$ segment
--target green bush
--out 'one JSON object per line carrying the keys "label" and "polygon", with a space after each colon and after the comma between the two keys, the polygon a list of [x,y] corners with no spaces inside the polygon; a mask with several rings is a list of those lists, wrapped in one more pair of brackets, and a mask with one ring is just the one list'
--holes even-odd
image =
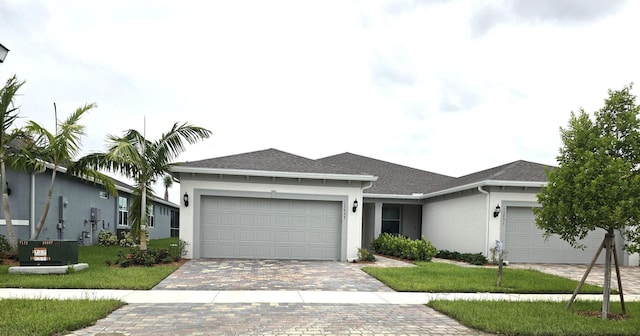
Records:
{"label": "green bush", "polygon": [[122,247],[132,247],[136,245],[136,241],[133,237],[131,233],[132,232],[127,232],[123,234],[123,238],[119,240],[119,245]]}
{"label": "green bush", "polygon": [[426,241],[424,237],[415,240],[399,235],[392,235],[384,232],[373,241],[372,246],[375,252],[385,255],[388,255],[410,260],[425,261],[430,261],[439,251],[434,247],[430,241]]}
{"label": "green bush", "polygon": [[114,232],[110,231],[105,231],[103,230],[99,232],[98,237],[98,243],[99,245],[108,246],[115,246],[118,244],[118,240],[116,235]]}
{"label": "green bush", "polygon": [[364,248],[358,248],[358,253],[357,251],[358,257],[358,261],[368,262],[372,262],[376,260],[375,255],[368,250]]}
{"label": "green bush", "polygon": [[5,236],[0,234],[0,258],[4,258],[11,250],[10,244],[9,243]]}
{"label": "green bush", "polygon": [[170,256],[173,261],[178,261],[187,254],[187,247],[189,244],[188,242],[183,240],[178,240],[180,241],[176,244],[170,244]]}
{"label": "green bush", "polygon": [[489,262],[486,257],[481,253],[460,253],[456,251],[441,250],[437,253],[436,257],[440,258],[445,259],[460,261],[475,265],[484,265]]}

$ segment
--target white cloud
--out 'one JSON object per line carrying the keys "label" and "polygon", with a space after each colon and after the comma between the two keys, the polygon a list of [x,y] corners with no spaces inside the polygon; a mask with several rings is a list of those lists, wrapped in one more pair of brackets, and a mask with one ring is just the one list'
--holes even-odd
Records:
{"label": "white cloud", "polygon": [[640,25],[638,2],[585,2],[561,1],[477,2],[459,1],[246,1],[220,2],[198,1],[110,1],[26,2],[10,0],[0,3],[0,30],[7,31],[0,42],[11,49],[6,62],[0,66],[0,78],[13,73],[28,81],[19,100],[24,117],[53,125],[52,101],[57,101],[59,113],[66,114],[86,102],[97,102],[99,107],[85,118],[88,134],[85,143],[86,150],[102,150],[106,134],[119,134],[129,128],[142,129],[145,116],[148,136],[155,139],[177,121],[185,121],[211,129],[214,137],[189,149],[179,160],[194,160],[274,147],[313,159],[348,151],[440,173],[457,176],[520,159],[553,164],[560,144],[558,127],[566,125],[570,113],[583,106],[588,112],[600,108],[609,88],[617,89],[640,77],[639,52],[633,41]]}

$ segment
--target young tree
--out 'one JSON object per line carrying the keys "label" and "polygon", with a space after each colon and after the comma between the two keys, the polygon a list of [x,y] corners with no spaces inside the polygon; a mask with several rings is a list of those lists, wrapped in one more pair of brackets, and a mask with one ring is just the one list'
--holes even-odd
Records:
{"label": "young tree", "polygon": [[6,226],[7,234],[7,238],[12,252],[16,254],[18,243],[14,228],[12,224],[8,195],[6,177],[6,163],[10,162],[13,150],[10,145],[15,141],[19,134],[16,130],[10,131],[13,126],[13,122],[18,118],[18,108],[14,103],[14,99],[19,89],[25,82],[21,80],[20,82],[15,75],[8,79],[4,87],[0,88],[0,125],[2,128],[0,136],[0,183],[2,190],[2,203]]}
{"label": "young tree", "polygon": [[[556,234],[573,246],[579,248],[583,248],[579,240],[585,238],[588,233],[598,228],[604,229],[606,233],[603,242],[606,249],[605,268],[605,291],[603,301],[603,319],[606,319],[609,311],[609,300],[611,273],[611,256],[614,244],[614,234],[616,230],[623,232],[637,232],[640,216],[640,138],[638,113],[640,108],[635,102],[635,96],[630,93],[633,85],[629,85],[618,91],[609,90],[609,96],[605,101],[604,107],[594,113],[593,119],[581,109],[578,115],[572,113],[567,129],[561,128],[562,147],[557,157],[558,167],[548,172],[548,183],[538,195],[538,201],[543,207],[534,209],[537,226],[544,230],[546,236]],[[630,240],[626,248],[630,250],[637,249],[640,240]]]}
{"label": "young tree", "polygon": [[164,200],[166,201],[170,200],[169,199],[168,189],[173,185],[173,177],[170,175],[165,175],[163,179],[163,184],[165,189],[164,196]]}
{"label": "young tree", "polygon": [[182,124],[175,123],[171,129],[158,140],[151,142],[134,129],[127,130],[122,137],[108,136],[108,147],[106,152],[90,154],[78,160],[76,164],[80,167],[89,167],[99,170],[105,170],[118,173],[134,180],[135,184],[134,197],[130,213],[132,233],[140,237],[140,247],[143,251],[147,249],[146,238],[146,229],[148,206],[152,191],[151,186],[162,176],[167,175],[174,159],[185,150],[185,142],[192,144],[209,137],[211,133],[209,130],[184,123]]}
{"label": "young tree", "polygon": [[[29,145],[22,149],[22,154],[18,163],[24,169],[42,170],[47,168],[51,168],[51,179],[47,196],[41,216],[31,236],[32,240],[37,239],[42,229],[50,207],[57,172],[59,168],[64,168],[72,164],[73,160],[80,152],[81,138],[84,134],[85,127],[79,123],[81,117],[88,111],[94,108],[96,104],[86,104],[76,109],[65,121],[58,121],[56,112],[56,129],[53,134],[35,121],[29,121],[24,128],[25,133],[32,140]],[[76,174],[91,181],[100,183],[112,194],[117,194],[113,180],[107,176],[87,167],[76,166]]]}

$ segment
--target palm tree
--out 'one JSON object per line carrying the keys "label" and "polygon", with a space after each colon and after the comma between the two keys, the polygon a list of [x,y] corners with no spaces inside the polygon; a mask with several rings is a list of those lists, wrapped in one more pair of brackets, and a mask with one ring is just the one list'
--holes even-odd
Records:
{"label": "palm tree", "polygon": [[165,175],[163,179],[163,184],[165,188],[164,199],[166,201],[168,201],[169,197],[168,193],[168,189],[172,186],[173,182],[173,177],[170,175]]}
{"label": "palm tree", "polygon": [[[59,122],[56,115],[56,130],[53,134],[35,121],[29,121],[24,128],[26,135],[32,140],[29,145],[22,149],[18,164],[23,168],[28,168],[36,170],[42,170],[48,168],[52,170],[50,185],[47,196],[41,216],[31,236],[32,240],[37,239],[46,219],[50,206],[57,172],[59,168],[64,168],[72,164],[74,158],[80,153],[80,139],[85,133],[85,127],[78,123],[83,114],[94,108],[97,104],[93,103],[78,107],[66,120]],[[92,169],[80,166],[76,166],[75,174],[92,181],[101,183],[109,192],[115,195],[117,191],[111,178]]]}
{"label": "palm tree", "polygon": [[19,89],[26,82],[22,81],[18,81],[17,77],[13,75],[0,90],[0,125],[2,128],[0,136],[0,175],[1,173],[0,184],[2,187],[2,204],[5,220],[7,232],[7,237],[12,252],[16,254],[18,244],[14,229],[11,220],[11,215],[8,198],[6,175],[6,162],[11,159],[12,153],[10,146],[15,140],[19,134],[15,129],[11,132],[8,130],[13,126],[13,122],[18,118],[18,107],[15,106],[13,100]]}
{"label": "palm tree", "polygon": [[154,142],[150,141],[137,131],[132,129],[125,131],[124,135],[120,137],[109,135],[107,140],[108,146],[106,152],[90,154],[78,160],[77,164],[81,167],[89,167],[99,170],[105,170],[121,174],[134,180],[135,184],[134,197],[130,214],[132,233],[140,238],[140,247],[143,251],[147,249],[146,234],[146,226],[148,209],[147,205],[152,193],[151,185],[160,177],[168,174],[173,160],[185,150],[185,141],[191,145],[212,135],[209,130],[184,123],[182,124],[175,123],[171,129]]}

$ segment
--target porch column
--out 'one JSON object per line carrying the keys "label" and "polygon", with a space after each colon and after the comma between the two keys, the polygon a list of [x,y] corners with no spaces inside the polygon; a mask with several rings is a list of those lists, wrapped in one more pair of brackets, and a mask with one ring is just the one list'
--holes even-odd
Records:
{"label": "porch column", "polygon": [[382,209],[383,203],[381,202],[376,202],[375,204],[374,217],[374,239],[378,237],[382,232]]}

